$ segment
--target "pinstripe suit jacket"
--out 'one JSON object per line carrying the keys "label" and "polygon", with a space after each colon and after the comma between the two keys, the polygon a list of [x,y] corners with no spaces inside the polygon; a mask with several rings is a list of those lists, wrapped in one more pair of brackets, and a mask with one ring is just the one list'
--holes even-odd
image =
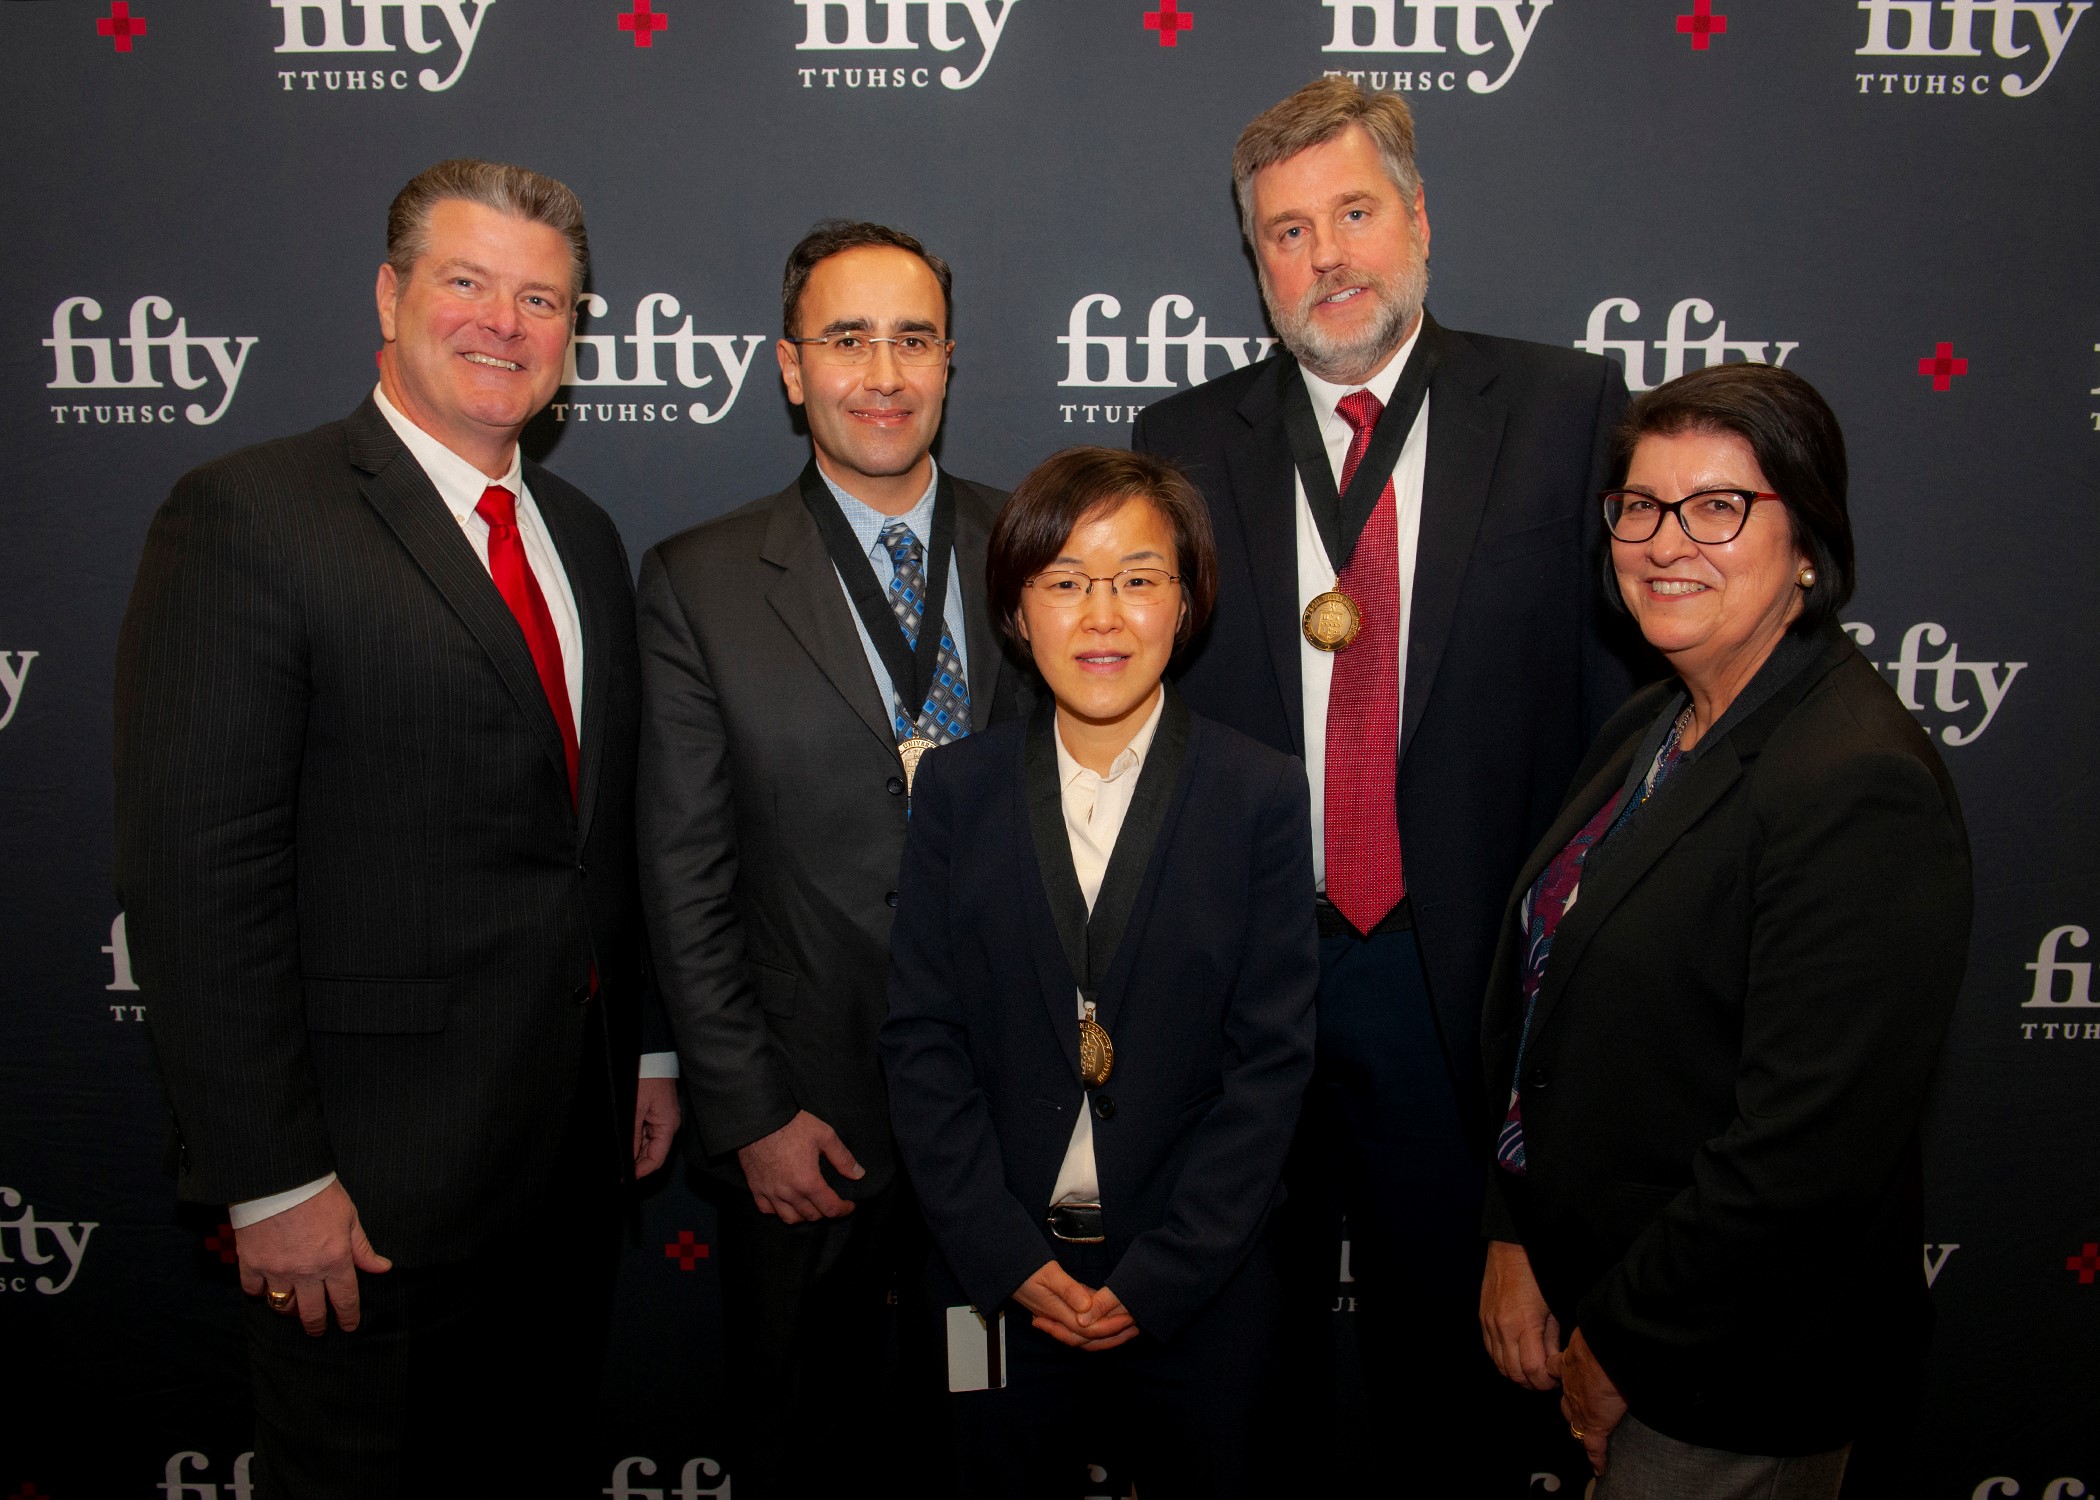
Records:
{"label": "pinstripe suit jacket", "polygon": [[[579,1085],[610,1092],[609,1132],[631,1118],[640,1013],[648,999],[633,856],[633,782],[639,698],[630,571],[613,522],[581,492],[529,461],[524,472],[576,597],[585,660],[579,799],[572,805],[559,735],[520,628],[429,480],[368,398],[346,420],[235,453],[185,475],[153,521],[119,640],[116,691],[116,877],[157,1060],[174,1114],[180,1195],[209,1204],[246,1200],[338,1172],[376,1246],[406,1266],[462,1259],[546,1204]],[[606,1139],[606,1173],[624,1171],[623,1141]]]}

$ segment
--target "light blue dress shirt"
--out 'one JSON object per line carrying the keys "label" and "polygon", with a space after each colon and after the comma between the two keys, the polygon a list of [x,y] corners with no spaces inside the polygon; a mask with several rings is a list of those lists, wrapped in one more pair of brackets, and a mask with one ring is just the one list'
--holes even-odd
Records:
{"label": "light blue dress shirt", "polygon": [[[900,517],[884,514],[847,493],[818,469],[865,554],[886,600],[896,568],[879,538],[883,528],[901,519],[920,540],[927,553],[926,568],[931,575],[930,536],[939,472],[929,457],[932,470],[926,490],[911,510]],[[969,679],[969,652],[963,616],[961,569],[951,552],[942,625],[953,642],[967,683]],[[894,721],[896,695],[893,681],[841,578],[840,587],[846,594],[848,611],[867,658],[874,683],[880,691],[884,721]],[[910,705],[910,717],[916,722],[923,703]],[[973,697],[972,722],[975,727],[979,710]]]}

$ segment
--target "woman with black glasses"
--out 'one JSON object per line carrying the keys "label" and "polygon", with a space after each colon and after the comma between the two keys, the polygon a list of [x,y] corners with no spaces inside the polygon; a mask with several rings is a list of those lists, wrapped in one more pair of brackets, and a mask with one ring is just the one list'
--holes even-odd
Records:
{"label": "woman with black glasses", "polygon": [[1971,904],[1969,849],[1953,787],[1927,736],[1836,622],[1854,582],[1843,439],[1829,407],[1802,378],[1761,364],[1727,364],[1690,373],[1637,399],[1620,429],[1620,486],[1602,496],[1614,592],[1675,675],[1637,694],[1602,733],[1514,890],[1487,999],[1483,1040],[1496,1146],[1481,1317],[1489,1354],[1513,1381],[1562,1393],[1562,1410],[1598,1472],[1597,1500],[1836,1497],[1855,1433],[1915,1381],[1930,1318],[1921,1266],[1920,1116],[1966,960]]}
{"label": "woman with black glasses", "polygon": [[1091,1462],[1128,1470],[1148,1500],[1247,1494],[1247,1451],[1277,1318],[1278,1270],[1267,1227],[1312,1061],[1316,959],[1307,784],[1301,763],[1189,712],[1162,674],[1208,614],[1217,575],[1207,511],[1187,481],[1162,459],[1089,447],[1053,456],[1017,485],[989,540],[988,595],[994,614],[1048,689],[1033,720],[994,728],[929,753],[918,769],[892,939],[890,1012],[880,1038],[901,1155],[938,1247],[962,1494],[1077,1498]]}

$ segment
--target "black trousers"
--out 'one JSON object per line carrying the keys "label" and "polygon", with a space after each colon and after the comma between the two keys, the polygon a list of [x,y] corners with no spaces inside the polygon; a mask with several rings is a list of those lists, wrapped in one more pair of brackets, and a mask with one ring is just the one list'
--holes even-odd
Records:
{"label": "black trousers", "polygon": [[[1271,1491],[1250,1469],[1250,1434],[1267,1423],[1260,1397],[1272,1361],[1281,1290],[1275,1245],[1266,1235],[1215,1300],[1169,1342],[1141,1334],[1115,1349],[1093,1352],[1072,1349],[1037,1331],[1017,1304],[1006,1309],[1008,1382],[1006,1388],[948,1395],[956,1444],[958,1484],[969,1500],[1080,1500],[1083,1496],[1126,1493],[1131,1482],[1146,1500],[1219,1500]],[[1114,1279],[1105,1246],[1070,1247],[1058,1258],[1071,1275],[1093,1287]],[[950,1280],[942,1290],[953,1303],[965,1300]]]}
{"label": "black trousers", "polygon": [[759,1211],[741,1185],[718,1193],[726,1373],[731,1409],[726,1457],[739,1500],[873,1493],[912,1476],[914,1492],[932,1497],[946,1492],[917,1484],[929,1453],[944,1450],[944,1412],[935,1394],[942,1350],[924,1315],[927,1235],[909,1187],[901,1179],[840,1218],[792,1226]]}
{"label": "black trousers", "polygon": [[296,1316],[271,1312],[259,1297],[244,1309],[256,1419],[255,1489],[261,1500],[406,1500],[429,1495],[498,1493],[558,1497],[597,1495],[605,1480],[596,1446],[598,1408],[619,1239],[621,1194],[607,1160],[611,1131],[601,1052],[574,1118],[545,1213],[505,1229],[493,1227],[488,1250],[461,1264],[409,1267],[359,1277],[362,1324],[348,1335],[332,1322],[319,1338],[308,1336]]}
{"label": "black trousers", "polygon": [[[1336,1489],[1375,1482],[1382,1494],[1522,1495],[1524,1463],[1510,1440],[1513,1427],[1535,1425],[1522,1408],[1522,1393],[1498,1376],[1484,1350],[1477,1315],[1485,1252],[1480,1226],[1486,1167],[1462,1120],[1460,1101],[1411,929],[1322,938],[1316,1073],[1285,1177],[1290,1197],[1280,1215],[1291,1297],[1272,1399],[1289,1449]],[[1353,1314],[1366,1418],[1339,1425],[1334,1312],[1339,1266],[1333,1229],[1347,1218],[1352,1282],[1339,1288]]]}

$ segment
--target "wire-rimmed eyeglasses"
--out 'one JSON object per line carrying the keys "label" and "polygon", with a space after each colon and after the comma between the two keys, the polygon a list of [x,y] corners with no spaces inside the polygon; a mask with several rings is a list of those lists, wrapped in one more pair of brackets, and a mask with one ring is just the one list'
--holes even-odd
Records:
{"label": "wire-rimmed eyeglasses", "polygon": [[858,332],[844,332],[814,337],[790,337],[785,341],[800,346],[814,346],[823,351],[823,356],[828,362],[844,365],[865,365],[873,362],[876,345],[889,345],[895,362],[905,366],[932,366],[941,363],[953,350],[953,341],[939,339],[928,333],[906,333],[894,336],[874,336]]}
{"label": "wire-rimmed eyeglasses", "polygon": [[1623,489],[1601,493],[1606,526],[1615,540],[1632,543],[1646,542],[1655,536],[1666,516],[1675,515],[1684,534],[1695,543],[1718,546],[1736,539],[1746,523],[1755,501],[1782,499],[1777,493],[1731,488],[1700,491],[1675,502],[1665,502],[1645,492]]}
{"label": "wire-rimmed eyeglasses", "polygon": [[1046,570],[1026,580],[1027,586],[1037,591],[1045,603],[1054,608],[1071,609],[1080,607],[1090,595],[1093,582],[1109,583],[1112,595],[1124,604],[1141,608],[1166,602],[1179,582],[1178,575],[1156,568],[1128,568],[1108,576],[1087,575],[1077,570]]}

